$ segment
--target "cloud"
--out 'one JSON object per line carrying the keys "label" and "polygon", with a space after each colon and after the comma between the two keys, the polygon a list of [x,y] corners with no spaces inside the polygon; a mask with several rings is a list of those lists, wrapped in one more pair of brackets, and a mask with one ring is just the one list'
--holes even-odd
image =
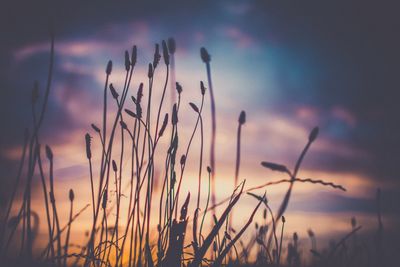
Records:
{"label": "cloud", "polygon": [[234,42],[238,48],[245,49],[247,49],[251,47],[254,47],[255,43],[254,39],[247,33],[244,32],[240,29],[237,27],[231,26],[229,27],[225,27],[221,29],[221,30],[223,34]]}

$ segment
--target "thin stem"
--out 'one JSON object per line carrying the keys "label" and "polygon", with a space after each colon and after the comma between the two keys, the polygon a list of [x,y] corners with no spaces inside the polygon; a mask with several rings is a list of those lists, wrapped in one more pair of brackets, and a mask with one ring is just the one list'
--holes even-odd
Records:
{"label": "thin stem", "polygon": [[65,255],[64,260],[64,267],[68,266],[67,265],[67,259],[66,255],[68,255],[68,251],[69,241],[71,228],[72,222],[71,224],[73,212],[73,199],[71,199],[70,209],[69,218],[69,222],[67,230],[65,245],[65,249],[64,254]]}

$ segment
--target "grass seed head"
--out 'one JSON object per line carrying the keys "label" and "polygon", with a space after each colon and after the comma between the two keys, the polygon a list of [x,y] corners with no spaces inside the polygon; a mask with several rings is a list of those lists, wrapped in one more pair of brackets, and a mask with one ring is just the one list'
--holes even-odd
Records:
{"label": "grass seed head", "polygon": [[189,104],[193,110],[197,113],[199,113],[199,109],[198,108],[194,103],[190,102]]}
{"label": "grass seed head", "polygon": [[137,98],[136,96],[137,103],[141,103],[141,100],[143,96],[143,83],[140,83],[137,93]]}
{"label": "grass seed head", "polygon": [[149,63],[148,68],[148,77],[149,79],[153,77],[153,67],[151,63]]}
{"label": "grass seed head", "polygon": [[91,124],[91,127],[98,133],[100,133],[100,129],[94,124]]}
{"label": "grass seed head", "polygon": [[287,167],[283,165],[278,164],[270,162],[266,162],[265,161],[261,162],[261,165],[266,168],[270,169],[274,171],[284,172],[287,173],[288,171]]}
{"label": "grass seed head", "polygon": [[203,81],[200,81],[200,87],[202,96],[203,95],[205,95],[206,90],[206,86],[205,88]]}
{"label": "grass seed head", "polygon": [[86,132],[85,138],[86,150],[87,158],[90,159],[91,159],[92,156],[91,151],[91,136],[87,133]]}
{"label": "grass seed head", "polygon": [[53,154],[51,148],[47,145],[46,144],[45,151],[46,149],[46,154],[47,158],[51,161],[53,158]]}
{"label": "grass seed head", "polygon": [[159,44],[155,44],[155,51],[153,61],[153,65],[154,69],[156,68],[160,60],[161,56],[159,50]]}
{"label": "grass seed head", "polygon": [[243,125],[246,121],[246,115],[245,111],[241,111],[239,118],[239,124]]}
{"label": "grass seed head", "polygon": [[184,154],[181,156],[180,163],[182,165],[184,165],[186,161],[186,157]]}
{"label": "grass seed head", "polygon": [[125,109],[125,111],[126,113],[134,118],[137,118],[136,114],[130,110],[129,109]]}
{"label": "grass seed head", "polygon": [[109,87],[112,95],[114,99],[118,99],[119,95],[116,91],[112,83],[110,83]]}
{"label": "grass seed head", "polygon": [[201,58],[204,63],[209,63],[211,59],[211,58],[207,50],[203,47],[200,50],[200,54]]}
{"label": "grass seed head", "polygon": [[70,189],[69,192],[69,200],[72,202],[74,199],[74,193],[73,189]]}
{"label": "grass seed head", "polygon": [[115,172],[117,172],[117,165],[115,161],[116,160],[112,160],[112,165],[114,173]]}
{"label": "grass seed head", "polygon": [[132,48],[131,57],[131,63],[132,67],[134,67],[137,61],[137,48],[135,44]]}
{"label": "grass seed head", "polygon": [[111,74],[112,70],[112,62],[113,61],[109,60],[106,68],[106,74],[109,75]]}
{"label": "grass seed head", "polygon": [[129,71],[131,64],[129,56],[129,53],[126,49],[125,54],[125,67],[126,71]]}
{"label": "grass seed head", "polygon": [[315,236],[314,231],[313,233],[312,229],[308,229],[307,234],[308,232],[309,237],[311,238]]}
{"label": "grass seed head", "polygon": [[311,143],[315,141],[317,137],[319,132],[319,128],[317,127],[315,127],[311,132],[309,136],[309,142]]}
{"label": "grass seed head", "polygon": [[173,107],[172,117],[172,121],[171,121],[173,125],[176,125],[178,123],[178,119],[177,106],[175,103]]}
{"label": "grass seed head", "polygon": [[162,44],[163,56],[165,64],[168,66],[170,62],[170,56],[169,58],[168,48],[166,43],[163,39]]}
{"label": "grass seed head", "polygon": [[126,130],[127,128],[127,126],[125,122],[121,120],[120,123],[121,127]]}
{"label": "grass seed head", "polygon": [[107,190],[106,190],[103,195],[102,203],[102,207],[105,211],[107,204],[108,193]]}
{"label": "grass seed head", "polygon": [[183,89],[182,90],[182,86],[177,82],[176,83],[176,92],[177,90],[178,94],[181,94]]}
{"label": "grass seed head", "polygon": [[353,217],[351,219],[351,224],[352,228],[355,228],[357,224],[356,219],[357,218]]}
{"label": "grass seed head", "polygon": [[175,38],[168,38],[168,50],[171,55],[173,55],[175,53],[176,49],[176,43],[174,39]]}
{"label": "grass seed head", "polygon": [[168,113],[166,113],[164,117],[164,118],[161,128],[159,132],[159,136],[160,138],[163,134],[165,130],[168,123]]}

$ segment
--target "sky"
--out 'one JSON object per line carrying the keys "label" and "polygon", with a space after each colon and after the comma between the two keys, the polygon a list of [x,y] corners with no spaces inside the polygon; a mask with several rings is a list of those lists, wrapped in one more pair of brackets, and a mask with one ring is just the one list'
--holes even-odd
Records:
{"label": "sky", "polygon": [[[348,192],[343,192],[316,185],[297,185],[288,211],[289,231],[299,231],[304,237],[309,226],[324,235],[350,230],[350,217],[355,216],[371,229],[376,226],[375,217],[376,207],[374,199],[377,188],[382,188],[384,220],[389,226],[399,222],[400,184],[397,171],[400,129],[398,103],[399,21],[394,7],[383,2],[379,7],[364,1],[327,3],[304,1],[294,3],[257,1],[195,1],[188,3],[170,1],[144,4],[100,4],[96,5],[63,3],[41,5],[12,3],[1,11],[0,74],[0,119],[2,127],[0,138],[0,176],[2,185],[1,194],[3,199],[15,174],[20,155],[24,129],[32,126],[31,117],[30,94],[34,81],[38,80],[43,95],[49,59],[49,21],[53,21],[55,34],[55,54],[54,77],[49,103],[49,107],[40,136],[43,144],[50,144],[55,154],[55,173],[58,180],[57,192],[66,206],[68,188],[74,188],[84,207],[87,195],[88,177],[84,146],[84,134],[91,131],[90,123],[100,124],[102,96],[107,61],[112,60],[114,64],[111,80],[118,90],[122,87],[124,74],[123,53],[135,44],[138,48],[138,62],[132,89],[134,94],[139,83],[146,80],[147,64],[153,60],[154,44],[172,36],[176,41],[176,80],[183,86],[181,124],[183,136],[189,137],[196,118],[189,106],[189,102],[200,103],[199,80],[206,81],[205,67],[200,58],[199,49],[205,46],[211,55],[211,65],[217,110],[217,195],[220,200],[228,195],[233,185],[237,120],[241,110],[246,110],[247,120],[242,131],[242,161],[240,179],[245,179],[250,187],[283,177],[260,166],[261,161],[277,162],[293,167],[313,127],[319,126],[321,133],[306,157],[299,176],[303,178],[318,178],[344,185]],[[272,207],[278,205],[287,186],[282,185],[267,189]],[[205,147],[208,152],[210,128],[210,101],[206,96],[205,109]],[[194,164],[188,168],[188,177],[183,186],[183,190],[189,191],[196,180],[196,168]],[[254,204],[252,198],[243,199],[241,212]],[[165,75],[165,69],[161,68],[156,84],[160,89]],[[337,223],[334,228],[328,223],[332,217]],[[199,144],[195,143],[192,151],[197,151]],[[160,97],[161,88],[154,96]]]}

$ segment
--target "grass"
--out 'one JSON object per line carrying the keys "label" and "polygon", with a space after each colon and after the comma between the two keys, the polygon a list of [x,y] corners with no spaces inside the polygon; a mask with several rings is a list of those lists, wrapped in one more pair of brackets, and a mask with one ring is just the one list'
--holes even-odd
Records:
{"label": "grass", "polygon": [[[182,86],[175,80],[175,41],[171,38],[160,46],[156,44],[153,62],[148,65],[147,83],[141,83],[135,95],[126,104],[137,60],[137,47],[133,46],[131,52],[125,51],[125,78],[123,87],[119,90],[109,83],[113,65],[110,60],[106,66],[103,99],[102,127],[92,124],[94,138],[88,133],[84,136],[89,170],[90,194],[91,203],[74,214],[74,193],[72,188],[69,192],[70,207],[68,220],[63,227],[59,219],[54,185],[57,181],[53,174],[53,153],[49,146],[44,147],[49,167],[48,173],[43,168],[40,140],[40,130],[46,111],[51,86],[54,56],[54,35],[51,39],[49,72],[42,106],[37,117],[38,86],[36,82],[32,94],[33,134],[25,133],[23,149],[15,184],[12,189],[6,212],[1,224],[0,249],[1,261],[16,265],[81,266],[218,266],[225,265],[248,266],[301,266],[299,236],[294,232],[292,241],[285,245],[284,238],[285,213],[289,204],[295,183],[310,183],[345,191],[345,187],[322,180],[298,177],[299,170],[306,154],[318,135],[318,128],[313,128],[292,172],[282,164],[263,161],[260,165],[271,170],[287,174],[289,179],[273,181],[247,189],[244,181],[239,181],[241,140],[242,128],[246,120],[245,111],[240,112],[238,122],[236,156],[234,175],[235,188],[229,198],[217,203],[215,194],[216,166],[215,156],[216,128],[216,110],[211,75],[211,56],[204,47],[200,51],[201,59],[206,65],[208,88],[200,81],[199,95],[201,99],[199,107],[193,102],[188,103],[196,115],[196,121],[186,148],[179,136]],[[350,256],[348,241],[360,231],[354,219],[351,231],[327,252],[317,250],[315,234],[310,230],[312,266],[361,266],[356,255]],[[31,206],[32,192],[32,178],[37,171],[40,175],[47,221],[48,243],[42,253],[33,253],[33,241],[37,234],[32,225],[32,220],[36,215]],[[191,199],[190,192],[183,203],[179,203],[186,165],[196,136],[200,140],[200,150],[191,152],[199,155],[197,188],[192,191],[197,195],[194,213],[189,215],[188,207]],[[92,221],[85,244],[74,244],[70,237],[74,221],[91,205]],[[232,228],[234,208],[245,193],[257,200],[257,204],[248,216],[245,224],[238,230]],[[288,188],[276,214],[271,209],[265,193],[262,197],[251,191],[289,182]],[[209,166],[204,165],[204,124],[203,111],[206,92],[211,96],[211,137]],[[383,263],[383,229],[380,204],[381,195],[379,190],[377,196],[378,232],[374,257],[377,263]],[[245,244],[242,236],[250,227],[259,208],[263,207],[263,225],[255,224],[256,234]],[[161,99],[153,98],[154,80],[163,65],[166,69]],[[163,166],[160,199],[155,199],[154,189],[156,176],[155,167]],[[162,114],[168,84],[175,86],[171,106],[169,113]],[[21,206],[15,216],[11,214],[12,207],[16,205],[16,193],[21,184],[24,188]],[[206,204],[200,202],[204,168],[207,172],[208,187]],[[92,144],[101,147],[100,166],[93,166]],[[120,209],[125,190],[130,193],[127,197],[128,210]],[[111,95],[116,109],[115,114],[106,106]],[[166,151],[161,151],[158,145],[162,137],[168,144]],[[151,209],[158,204],[158,219],[151,216]],[[26,180],[21,180],[23,167],[27,164]],[[184,147],[184,155],[178,156],[178,147]],[[216,208],[224,206],[222,213],[217,217]],[[94,177],[93,168],[98,168],[100,176]],[[126,212],[127,221],[122,223],[120,217]],[[252,250],[256,252],[254,260],[249,256]],[[213,223],[206,228],[207,217]],[[159,162],[157,155],[163,155],[164,160]],[[116,137],[119,133],[121,142],[117,144]],[[111,121],[107,120],[108,115],[115,115]],[[128,188],[123,188],[123,181],[127,181]],[[157,223],[156,231],[152,226],[152,221]],[[149,95],[144,97],[144,87]],[[130,168],[128,172],[124,172],[125,168]],[[114,221],[112,213],[116,214]],[[95,184],[99,185],[96,191]]]}

